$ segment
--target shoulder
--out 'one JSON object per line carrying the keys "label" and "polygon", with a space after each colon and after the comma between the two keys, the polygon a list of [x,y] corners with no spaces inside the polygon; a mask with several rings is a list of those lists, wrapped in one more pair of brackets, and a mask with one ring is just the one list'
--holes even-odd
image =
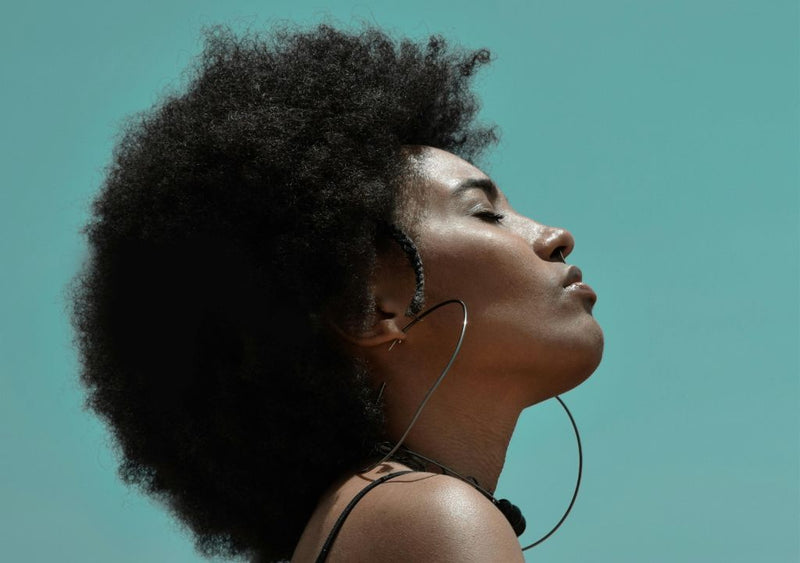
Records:
{"label": "shoulder", "polygon": [[385,548],[391,547],[391,551],[380,551],[382,555],[392,555],[391,560],[447,562],[452,561],[489,562],[502,561],[506,562],[523,561],[519,542],[510,525],[500,511],[482,494],[470,485],[458,479],[444,475],[424,474],[426,477],[406,485],[406,493],[401,492],[402,487],[397,487],[396,494],[375,500],[385,521],[374,527],[378,546]]}
{"label": "shoulder", "polygon": [[[369,491],[347,518],[331,550],[328,561],[334,563],[341,561],[384,561],[468,562],[523,561],[522,553],[516,536],[505,518],[491,502],[472,486],[454,477],[421,472],[415,472],[393,478]],[[352,478],[337,490],[336,501],[320,508],[327,513],[318,522],[317,529],[320,537],[309,543],[321,546],[336,519],[353,496],[369,483],[359,479],[361,486],[351,487]],[[293,561],[313,561],[317,552],[310,558],[301,557],[301,545]]]}

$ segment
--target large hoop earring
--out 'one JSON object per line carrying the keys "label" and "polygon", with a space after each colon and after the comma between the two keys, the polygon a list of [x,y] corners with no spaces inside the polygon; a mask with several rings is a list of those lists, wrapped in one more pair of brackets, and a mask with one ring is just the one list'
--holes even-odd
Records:
{"label": "large hoop earring", "polygon": [[[451,299],[439,303],[420,314],[401,329],[404,333],[430,314],[444,306],[452,304],[456,304],[460,305],[463,311],[463,318],[457,343],[446,365],[438,377],[433,384],[428,390],[420,403],[401,437],[395,445],[377,462],[360,472],[364,473],[371,470],[391,458],[400,448],[420,416],[422,411],[450,369],[460,351],[466,331],[468,320],[467,306],[461,299]],[[396,340],[390,346],[390,350],[400,341]],[[380,392],[381,396],[385,387],[383,384]]]}
{"label": "large hoop earring", "polygon": [[[461,348],[465,334],[468,320],[467,305],[459,299],[451,299],[437,304],[419,315],[401,329],[404,333],[428,315],[442,307],[451,304],[459,304],[463,311],[463,318],[458,341],[446,365],[434,383],[426,393],[403,434],[396,444],[376,463],[361,471],[363,473],[371,470],[390,459],[401,447],[431,397],[451,368]],[[448,467],[434,460],[416,452],[403,448],[411,456],[440,467],[444,473],[452,475],[471,485],[489,499],[504,515],[518,536],[522,535],[526,526],[525,518],[518,507],[506,499],[496,499],[493,494],[485,489],[474,479],[462,475]],[[539,539],[520,549],[525,551],[539,545],[553,535],[566,519],[573,507],[578,494],[582,478],[583,457],[581,440],[577,425],[570,411],[564,402],[559,396],[554,396],[567,413],[575,434],[578,450],[579,461],[576,485],[570,502],[565,512],[552,529]],[[379,393],[379,401],[385,388],[383,383]],[[401,341],[395,340],[390,346],[390,350]]]}

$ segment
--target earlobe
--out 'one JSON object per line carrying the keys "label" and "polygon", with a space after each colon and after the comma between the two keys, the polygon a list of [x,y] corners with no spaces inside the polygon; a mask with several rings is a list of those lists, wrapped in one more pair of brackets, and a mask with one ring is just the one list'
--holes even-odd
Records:
{"label": "earlobe", "polygon": [[386,344],[390,344],[396,341],[401,341],[405,339],[406,335],[399,326],[396,318],[382,319],[375,323],[371,330],[365,332],[359,335],[346,335],[345,338],[350,342],[360,347],[374,347]]}
{"label": "earlobe", "polygon": [[381,303],[377,303],[377,310],[373,321],[370,326],[359,332],[347,331],[337,326],[334,327],[337,333],[345,340],[350,343],[359,347],[366,348],[389,344],[395,341],[401,341],[405,339],[406,335],[401,328],[405,323],[405,319],[396,311],[391,311],[391,307],[388,308],[381,306]]}
{"label": "earlobe", "polygon": [[394,229],[392,237],[393,241],[379,251],[373,276],[371,290],[375,305],[374,313],[363,330],[347,330],[340,327],[334,327],[342,338],[353,345],[363,348],[370,348],[404,340],[406,335],[403,329],[414,314],[413,310],[416,302],[421,306],[421,297],[416,296],[421,290],[417,268],[409,268],[406,246],[410,245],[416,250],[411,240],[398,229]]}

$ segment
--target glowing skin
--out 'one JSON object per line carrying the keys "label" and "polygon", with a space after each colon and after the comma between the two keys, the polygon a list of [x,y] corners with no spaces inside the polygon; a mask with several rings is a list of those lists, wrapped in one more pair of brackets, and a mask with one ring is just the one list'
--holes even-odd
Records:
{"label": "glowing skin", "polygon": [[[501,373],[517,378],[517,391],[526,406],[568,390],[590,375],[600,361],[603,343],[602,331],[590,313],[595,300],[593,293],[571,284],[565,291],[566,282],[573,281],[559,251],[566,257],[574,248],[574,239],[568,231],[544,225],[516,213],[499,190],[481,189],[493,185],[484,173],[452,154],[428,147],[422,154],[417,166],[425,187],[426,202],[423,215],[415,226],[415,236],[422,256],[426,274],[426,297],[428,306],[449,298],[460,298],[468,305],[470,322],[462,355],[462,363],[483,374]],[[439,322],[441,329],[439,339],[443,345],[452,340],[455,324]],[[426,334],[425,339],[436,338],[436,334]],[[448,312],[458,316],[457,307]],[[409,333],[409,339],[416,339],[418,335]]]}
{"label": "glowing skin", "polygon": [[[596,298],[589,288],[569,283],[578,280],[577,271],[561,261],[574,248],[574,239],[568,231],[543,225],[516,213],[499,190],[483,172],[458,157],[439,149],[425,148],[414,157],[416,175],[410,196],[423,199],[412,231],[425,265],[427,305],[454,298],[462,299],[469,307],[469,324],[461,353],[409,436],[406,445],[474,477],[490,489],[495,486],[518,415],[526,407],[573,388],[591,374],[602,357],[603,333],[590,312]],[[400,330],[408,320],[403,314],[413,292],[413,279],[399,252],[385,257],[376,275],[375,292],[381,315],[374,334],[364,348],[376,385],[386,382],[385,403],[390,438],[398,438],[455,344],[462,315],[458,307],[443,308],[405,334]],[[405,340],[391,351],[380,343],[396,338]]]}
{"label": "glowing skin", "polygon": [[[603,334],[591,313],[596,296],[580,279],[580,271],[562,262],[575,244],[569,231],[544,225],[516,213],[485,173],[450,153],[432,148],[410,150],[415,173],[409,192],[416,215],[409,229],[420,251],[425,270],[427,307],[454,297],[463,300],[469,309],[469,323],[461,352],[452,369],[426,407],[406,441],[407,446],[477,480],[488,490],[494,490],[518,416],[524,408],[573,388],[589,376],[602,358]],[[372,490],[348,519],[329,561],[523,561],[520,546],[510,526],[496,508],[472,487],[456,479],[432,473],[415,473]],[[405,257],[397,248],[380,255],[373,288],[378,310],[375,324],[363,334],[345,336],[354,351],[368,362],[375,387],[386,384],[384,396],[388,438],[397,440],[455,346],[462,318],[460,306],[443,307],[405,333],[401,330],[411,318],[404,316],[414,291],[414,276]],[[349,500],[371,480],[404,467],[392,461],[365,474],[354,474],[332,488],[322,501],[305,532],[292,561],[312,560],[331,526]],[[403,343],[388,349],[397,338]]]}

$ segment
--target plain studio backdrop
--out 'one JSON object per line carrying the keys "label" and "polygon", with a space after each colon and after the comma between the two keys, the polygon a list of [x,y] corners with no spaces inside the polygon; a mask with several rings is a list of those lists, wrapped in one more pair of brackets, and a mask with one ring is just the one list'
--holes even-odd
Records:
{"label": "plain studio backdrop", "polygon": [[[778,0],[542,0],[459,3],[428,0],[326,3],[316,0],[228,1],[46,1],[5,5],[0,23],[2,124],[0,140],[0,560],[9,561],[119,562],[200,562],[190,539],[160,506],[121,485],[107,432],[84,410],[63,289],[84,258],[84,242],[79,234],[123,118],[151,106],[166,91],[181,86],[181,72],[200,50],[200,28],[222,22],[244,30],[287,19],[305,25],[326,21],[352,27],[363,20],[418,39],[437,32],[465,46],[491,48],[495,61],[476,81],[484,118],[500,125],[503,138],[485,166],[521,213],[572,230],[578,243],[571,257],[600,296],[595,313],[606,333],[605,361],[588,382],[564,396],[582,431],[585,453],[584,482],[572,515],[551,539],[528,553],[528,560],[540,562],[797,562],[800,558],[798,296],[799,23],[797,2]],[[554,400],[526,410],[511,447],[498,492],[521,506],[530,524],[522,542],[533,542],[557,521],[570,498],[578,460],[569,421]]]}

